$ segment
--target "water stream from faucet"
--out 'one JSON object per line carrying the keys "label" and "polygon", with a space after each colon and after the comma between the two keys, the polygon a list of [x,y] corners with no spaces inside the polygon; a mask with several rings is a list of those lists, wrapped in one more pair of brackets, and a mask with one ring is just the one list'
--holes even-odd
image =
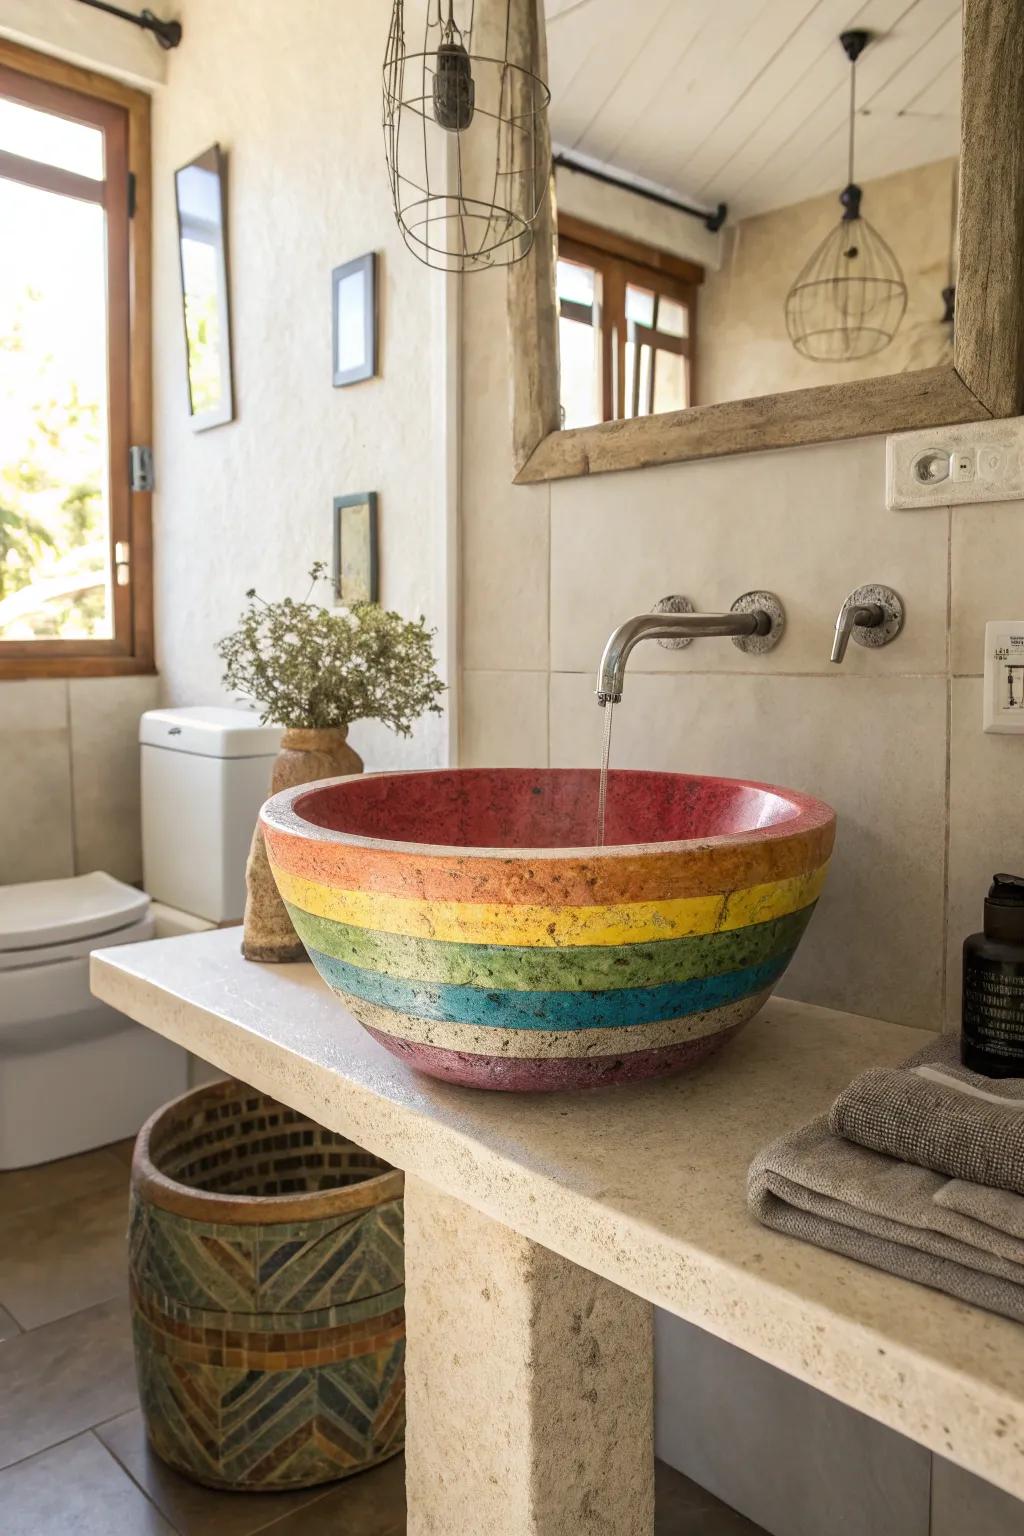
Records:
{"label": "water stream from faucet", "polygon": [[613,702],[607,702],[604,707],[605,716],[604,723],[603,742],[598,794],[597,835],[597,846],[601,847],[605,844],[607,797],[608,778],[614,707]]}

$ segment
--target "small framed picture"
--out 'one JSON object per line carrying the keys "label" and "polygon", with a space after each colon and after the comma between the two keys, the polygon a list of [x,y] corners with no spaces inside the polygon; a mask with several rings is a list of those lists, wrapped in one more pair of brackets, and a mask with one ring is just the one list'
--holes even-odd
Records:
{"label": "small framed picture", "polygon": [[377,350],[376,253],[369,253],[333,269],[332,275],[332,319],[333,383],[336,388],[374,377],[377,371]]}
{"label": "small framed picture", "polygon": [[334,498],[333,579],[337,601],[347,605],[379,601],[377,522],[377,493],[367,492]]}

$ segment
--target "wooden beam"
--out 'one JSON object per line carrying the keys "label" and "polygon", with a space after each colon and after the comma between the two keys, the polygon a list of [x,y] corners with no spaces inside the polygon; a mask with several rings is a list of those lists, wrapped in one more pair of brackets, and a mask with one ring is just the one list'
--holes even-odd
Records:
{"label": "wooden beam", "polygon": [[959,218],[959,272],[956,301],[955,366],[967,386],[996,418],[1024,412],[1024,0],[965,0],[964,19]]}
{"label": "wooden beam", "polygon": [[614,422],[546,435],[515,478],[521,484],[728,455],[741,451],[759,451],[986,418],[988,414],[952,368],[937,368],[704,406],[677,412]]}
{"label": "wooden beam", "polygon": [[688,285],[696,285],[704,282],[705,270],[700,265],[629,237],[562,212],[557,217],[558,234],[580,244],[671,276]]}
{"label": "wooden beam", "polygon": [[[555,217],[554,175],[552,170],[543,212],[536,227],[534,242],[529,255],[508,269],[507,309],[512,368],[513,459],[516,474],[522,469],[539,441],[558,429],[561,421],[557,327],[556,270],[557,259]],[[547,80],[546,30],[540,8],[542,0],[520,0],[512,5],[513,47],[512,56],[529,61],[543,80]],[[544,111],[538,140],[533,149],[539,165],[552,163],[548,116]],[[545,345],[536,344],[543,336]]]}

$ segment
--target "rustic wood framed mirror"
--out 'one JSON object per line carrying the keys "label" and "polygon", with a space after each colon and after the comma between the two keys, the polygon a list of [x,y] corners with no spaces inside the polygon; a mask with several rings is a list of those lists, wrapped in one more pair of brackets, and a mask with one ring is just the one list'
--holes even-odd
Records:
{"label": "rustic wood framed mirror", "polygon": [[[939,272],[932,258],[918,264],[931,272],[928,304],[937,303],[945,284],[955,281],[955,323],[949,313],[942,361],[919,367],[913,346],[879,352],[873,376],[843,376],[842,363],[829,365],[827,383],[781,388],[743,398],[702,398],[699,381],[712,332],[703,322],[707,288],[694,287],[692,319],[699,331],[702,362],[688,408],[658,412],[658,391],[627,377],[617,418],[564,429],[565,404],[560,393],[559,328],[587,321],[587,297],[558,279],[568,260],[584,275],[588,259],[579,253],[580,222],[567,220],[560,263],[554,189],[530,257],[508,270],[514,462],[518,484],[1024,413],[1024,0],[963,0],[963,8],[917,2],[889,7],[895,18],[891,34],[879,26],[876,61],[855,120],[859,131],[865,122],[878,143],[895,142],[911,117],[920,143],[934,144],[935,120],[960,97],[959,155],[954,115],[948,124],[949,222],[944,244],[957,255],[954,274]],[[845,168],[844,90],[824,38],[814,39],[831,73],[815,99],[828,98],[829,135],[808,143],[805,158],[821,161],[828,143],[841,139],[832,190],[838,194]],[[598,26],[603,0],[589,8],[546,0],[526,7],[541,68],[548,69],[549,39],[562,24]],[[885,232],[899,256],[905,229],[923,200],[917,184],[900,185]],[[600,360],[601,326],[596,319],[597,401],[608,398],[608,359]],[[592,53],[604,59],[603,93],[609,99],[608,61],[616,40],[595,35]],[[633,372],[638,373],[642,339],[657,344],[656,322],[634,329]],[[794,280],[813,242],[792,242],[791,274]],[[956,27],[958,54],[943,61],[938,46]],[[560,133],[557,70],[551,110],[556,148]],[[858,11],[883,13],[886,4],[863,7],[853,0],[849,25],[858,25]],[[780,301],[771,312],[785,344],[787,328]],[[707,34],[710,6],[689,0]],[[680,344],[661,338],[670,367]],[[573,90],[581,68],[578,35],[574,47]],[[620,243],[618,269],[637,256]],[[792,204],[793,169],[779,196]],[[601,281],[600,260],[590,262],[591,283]],[[868,216],[877,182],[867,181]],[[775,214],[763,201],[753,213]],[[689,321],[682,329],[697,346]]]}

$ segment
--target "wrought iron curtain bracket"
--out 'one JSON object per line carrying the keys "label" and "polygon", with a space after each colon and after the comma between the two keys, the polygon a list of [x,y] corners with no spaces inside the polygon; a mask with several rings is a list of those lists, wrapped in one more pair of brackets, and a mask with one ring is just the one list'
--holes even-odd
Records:
{"label": "wrought iron curtain bracket", "polygon": [[138,14],[130,12],[105,0],[78,0],[78,2],[128,22],[153,34],[161,47],[166,50],[174,49],[180,44],[183,34],[182,24],[175,20],[162,20],[147,9]]}

